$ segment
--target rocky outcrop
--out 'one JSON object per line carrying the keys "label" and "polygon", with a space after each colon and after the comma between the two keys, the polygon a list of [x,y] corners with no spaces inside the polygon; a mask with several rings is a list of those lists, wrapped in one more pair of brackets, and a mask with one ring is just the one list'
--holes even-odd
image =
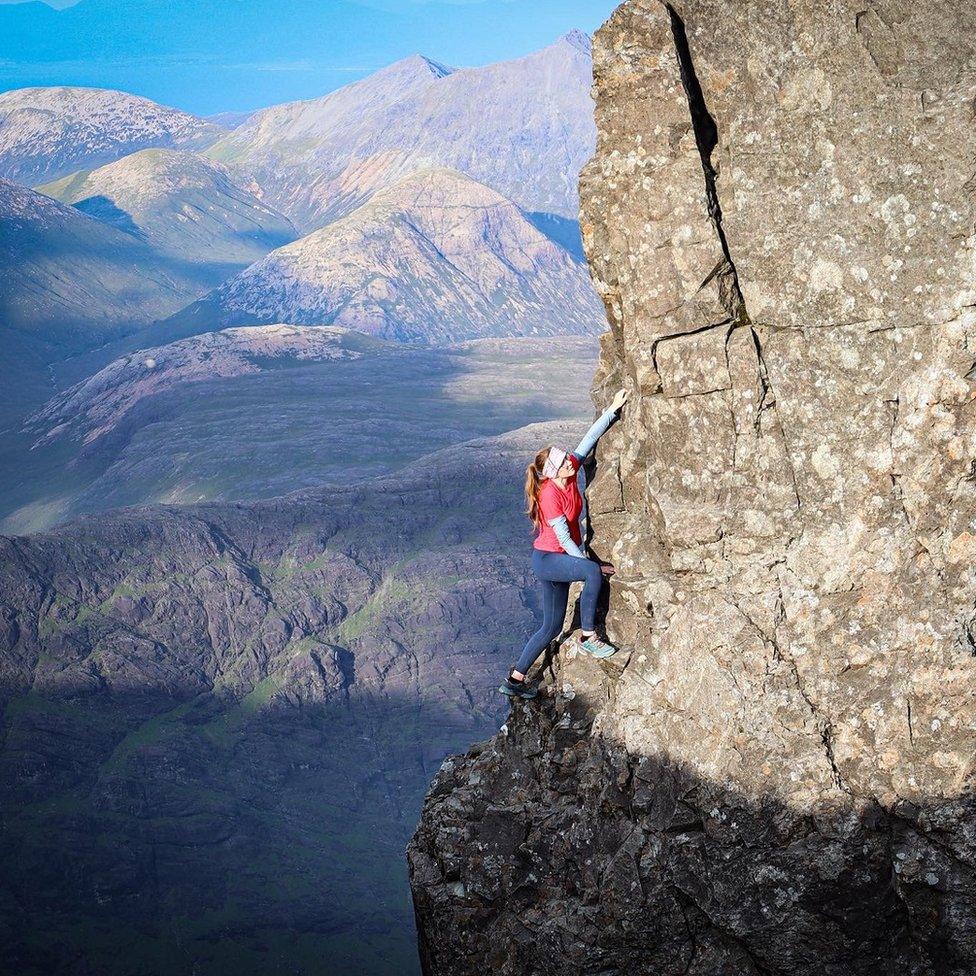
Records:
{"label": "rocky outcrop", "polygon": [[973,100],[976,94],[975,11],[967,4],[761,2],[634,0],[620,7],[594,40],[599,149],[581,176],[584,240],[596,284],[611,317],[593,390],[599,404],[620,384],[633,392],[621,421],[601,440],[590,498],[593,550],[616,565],[606,618],[609,635],[634,649],[613,668],[560,652],[552,658],[540,704],[518,704],[498,737],[445,764],[435,781],[409,852],[424,965],[428,976],[491,970],[502,973],[964,974],[976,969],[973,772],[976,671],[976,486]]}

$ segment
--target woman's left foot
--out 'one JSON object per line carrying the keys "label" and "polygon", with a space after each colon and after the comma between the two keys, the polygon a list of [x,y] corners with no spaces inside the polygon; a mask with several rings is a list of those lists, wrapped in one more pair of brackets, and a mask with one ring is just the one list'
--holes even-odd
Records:
{"label": "woman's left foot", "polygon": [[581,635],[579,641],[579,648],[595,657],[603,659],[611,656],[617,652],[618,648],[612,644],[602,640],[595,634],[587,636]]}
{"label": "woman's left foot", "polygon": [[504,683],[498,689],[501,693],[510,697],[519,697],[527,699],[534,699],[538,694],[538,684],[535,682],[530,682],[526,679],[519,680],[515,680],[511,672]]}

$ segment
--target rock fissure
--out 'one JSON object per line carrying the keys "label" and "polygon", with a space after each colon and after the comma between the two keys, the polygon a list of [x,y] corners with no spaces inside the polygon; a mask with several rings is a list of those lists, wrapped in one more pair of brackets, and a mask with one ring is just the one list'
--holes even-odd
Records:
{"label": "rock fissure", "polygon": [[[806,689],[798,666],[792,655],[784,651],[774,632],[767,632],[754,620],[733,600],[735,606],[768,644],[772,651],[775,660],[786,665],[790,672],[796,689],[817,725],[823,746],[824,754],[829,765],[835,786],[840,791],[850,794],[850,790],[845,784],[837,765],[833,749],[833,732],[830,719],[813,700]],[[781,588],[776,602],[777,624],[781,626],[787,624]]]}
{"label": "rock fissure", "polygon": [[[658,337],[651,343],[649,353],[653,368],[657,376],[661,377],[661,371],[658,360],[658,350],[664,344],[678,340],[684,340],[691,337],[729,327],[731,319],[724,319],[718,322],[709,324],[678,333],[662,335]],[[658,396],[659,390],[649,394]]]}
{"label": "rock fissure", "polygon": [[722,210],[716,186],[717,171],[712,161],[712,154],[718,142],[718,129],[714,119],[708,109],[694,65],[683,20],[671,5],[667,5],[673,41],[679,64],[681,81],[686,96],[705,181],[705,196],[709,217],[717,235],[725,258],[726,268],[712,272],[709,278],[717,277],[723,282],[728,281],[728,293],[721,296],[734,321],[744,321],[748,318],[735,264],[732,258],[722,221]]}

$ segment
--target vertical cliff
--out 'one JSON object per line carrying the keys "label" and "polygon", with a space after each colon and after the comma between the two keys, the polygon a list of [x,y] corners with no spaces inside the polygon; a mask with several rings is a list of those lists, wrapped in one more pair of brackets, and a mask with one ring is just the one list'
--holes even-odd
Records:
{"label": "vertical cliff", "polygon": [[610,316],[593,393],[599,406],[618,385],[633,392],[622,418],[600,442],[589,498],[594,552],[616,564],[606,621],[610,637],[633,646],[631,657],[599,664],[560,650],[547,666],[544,698],[518,704],[497,738],[443,765],[409,851],[423,962],[429,976],[495,971],[501,974],[959,974],[976,972],[976,807],[972,796],[976,711],[976,7],[962,0],[944,2],[632,0],[618,9],[593,40],[598,147],[581,180],[584,237],[591,270]]}

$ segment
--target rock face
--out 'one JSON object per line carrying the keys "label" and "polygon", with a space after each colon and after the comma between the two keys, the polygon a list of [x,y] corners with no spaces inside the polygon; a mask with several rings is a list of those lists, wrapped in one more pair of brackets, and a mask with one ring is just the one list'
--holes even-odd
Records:
{"label": "rock face", "polygon": [[383,339],[434,344],[498,336],[596,335],[605,329],[605,315],[583,264],[535,227],[520,208],[494,190],[452,169],[421,170],[376,194],[352,214],[272,252],[160,326],[159,333],[167,337],[234,325],[282,322],[334,325],[365,332]]}
{"label": "rock face", "polygon": [[593,389],[598,405],[620,384],[633,393],[622,418],[600,442],[590,500],[593,551],[616,564],[606,621],[610,637],[634,648],[611,667],[558,652],[539,705],[516,705],[502,734],[442,767],[409,852],[423,959],[427,976],[493,970],[500,973],[961,974],[976,970],[973,773],[976,670],[976,408],[973,178],[976,10],[968,4],[761,2],[635,0],[619,8],[593,41],[599,148],[581,177],[584,242],[611,321]]}

